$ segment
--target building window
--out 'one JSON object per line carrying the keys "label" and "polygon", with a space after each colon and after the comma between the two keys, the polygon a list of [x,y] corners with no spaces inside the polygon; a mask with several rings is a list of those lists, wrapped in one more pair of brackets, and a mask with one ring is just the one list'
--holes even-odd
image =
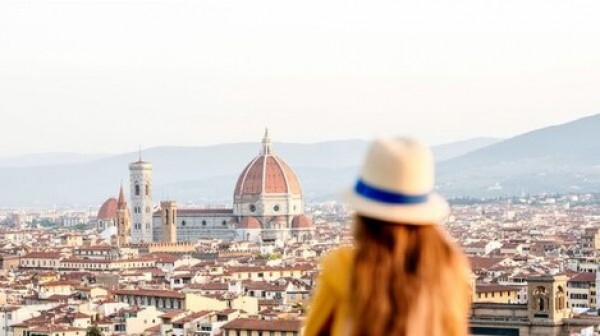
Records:
{"label": "building window", "polygon": [[256,210],[256,206],[254,204],[250,204],[249,206],[249,210],[252,212],[255,212]]}
{"label": "building window", "polygon": [[202,223],[203,226],[207,226],[205,225],[207,224],[205,220],[203,220]]}
{"label": "building window", "polygon": [[140,195],[140,186],[137,184],[135,184],[135,195],[138,196]]}
{"label": "building window", "polygon": [[224,226],[228,223],[224,220],[222,222],[223,227]]}
{"label": "building window", "polygon": [[184,219],[181,223],[182,226],[185,226],[186,225],[186,221]]}
{"label": "building window", "polygon": [[145,192],[146,196],[149,196],[150,192],[150,185],[148,184],[146,184]]}
{"label": "building window", "polygon": [[273,208],[274,211],[276,212],[280,210],[280,209],[279,205],[275,205]]}

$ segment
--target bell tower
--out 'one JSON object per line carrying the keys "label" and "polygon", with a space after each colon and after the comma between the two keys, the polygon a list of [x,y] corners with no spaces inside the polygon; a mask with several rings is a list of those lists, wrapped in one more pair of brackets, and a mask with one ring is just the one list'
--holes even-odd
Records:
{"label": "bell tower", "polygon": [[131,236],[131,220],[129,210],[127,206],[124,195],[123,185],[121,185],[117,205],[117,216],[116,220],[117,228],[116,245],[119,247],[129,244]]}
{"label": "bell tower", "polygon": [[130,177],[130,189],[133,223],[133,228],[131,238],[133,242],[153,242],[152,219],[153,215],[152,192],[152,164],[148,162],[143,161],[141,155],[141,150],[138,161],[134,162],[129,165]]}
{"label": "bell tower", "polygon": [[567,293],[566,293],[568,277],[564,275],[548,275],[546,276],[538,276],[528,278],[528,313],[530,321],[552,323],[560,323],[562,319],[570,317],[571,311],[567,307]]}
{"label": "bell tower", "polygon": [[177,219],[177,206],[175,201],[161,201],[161,212],[162,234],[162,241],[168,243],[177,243],[177,231],[176,227]]}

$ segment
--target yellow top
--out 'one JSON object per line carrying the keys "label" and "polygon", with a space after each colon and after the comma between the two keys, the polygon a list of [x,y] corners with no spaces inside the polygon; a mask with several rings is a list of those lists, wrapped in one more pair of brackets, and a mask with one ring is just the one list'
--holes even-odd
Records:
{"label": "yellow top", "polygon": [[309,308],[309,312],[304,332],[304,336],[316,336],[323,332],[324,327],[331,328],[326,330],[326,335],[337,336],[349,335],[350,321],[349,297],[350,285],[350,273],[354,257],[354,250],[349,247],[337,249],[325,256],[321,262],[322,270],[317,282],[317,286]]}

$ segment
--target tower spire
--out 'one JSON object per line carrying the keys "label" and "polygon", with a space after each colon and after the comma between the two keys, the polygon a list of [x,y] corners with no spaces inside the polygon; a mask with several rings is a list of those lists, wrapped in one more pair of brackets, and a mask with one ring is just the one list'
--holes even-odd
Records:
{"label": "tower spire", "polygon": [[262,142],[262,154],[265,155],[272,155],[273,153],[271,139],[270,141],[269,129],[267,128],[265,128],[265,133]]}
{"label": "tower spire", "polygon": [[126,203],[124,195],[123,183],[121,182],[119,194],[118,203],[118,208],[120,209],[124,208]]}

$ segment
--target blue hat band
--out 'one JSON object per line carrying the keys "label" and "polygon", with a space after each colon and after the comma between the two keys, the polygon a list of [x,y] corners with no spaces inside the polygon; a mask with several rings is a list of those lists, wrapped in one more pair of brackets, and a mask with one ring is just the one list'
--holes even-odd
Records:
{"label": "blue hat band", "polygon": [[408,205],[415,204],[419,204],[427,202],[429,197],[429,193],[421,195],[409,195],[401,193],[392,192],[375,187],[370,185],[359,179],[356,184],[354,189],[356,193],[366,198],[380,202],[389,204]]}

